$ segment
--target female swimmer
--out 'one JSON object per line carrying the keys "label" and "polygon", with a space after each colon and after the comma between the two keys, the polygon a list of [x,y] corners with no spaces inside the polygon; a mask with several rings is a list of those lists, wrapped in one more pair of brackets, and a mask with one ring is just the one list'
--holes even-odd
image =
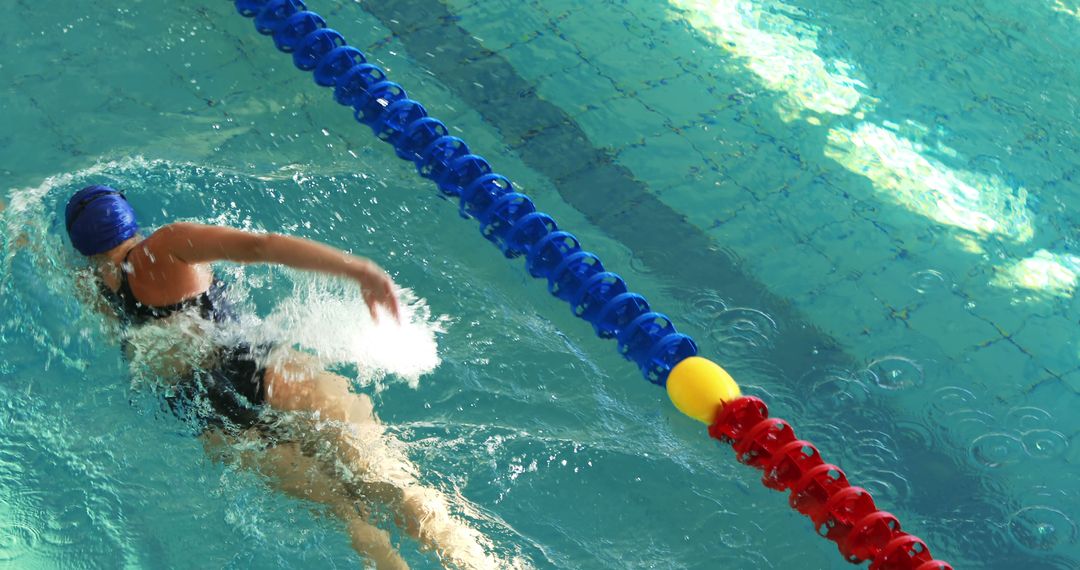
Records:
{"label": "female swimmer", "polygon": [[[169,360],[168,350],[156,363],[156,377],[172,382],[170,403],[198,421],[209,454],[262,472],[273,485],[293,496],[324,504],[347,525],[353,547],[378,568],[407,568],[386,532],[373,524],[373,506],[389,507],[398,524],[450,567],[493,568],[499,564],[486,550],[483,536],[450,513],[447,500],[441,493],[418,483],[413,464],[385,435],[368,396],[350,391],[348,380],[317,367],[313,358],[296,350],[239,342],[212,342],[193,367],[189,358]],[[108,186],[91,186],[78,191],[68,202],[65,213],[66,229],[74,247],[89,259],[97,291],[96,304],[130,330],[150,326],[178,326],[195,321],[208,327],[237,318],[223,298],[223,283],[215,278],[208,264],[217,261],[278,264],[349,279],[357,282],[373,318],[381,306],[397,320],[400,314],[391,278],[373,262],[316,242],[277,234],[260,234],[224,227],[185,223],[168,224],[144,238],[139,235],[135,214],[122,193]],[[125,342],[130,358],[133,344]]]}

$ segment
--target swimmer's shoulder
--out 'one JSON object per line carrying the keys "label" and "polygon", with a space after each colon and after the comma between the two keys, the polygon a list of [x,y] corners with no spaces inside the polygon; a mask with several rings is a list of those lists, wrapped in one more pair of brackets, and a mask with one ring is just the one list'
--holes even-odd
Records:
{"label": "swimmer's shoulder", "polygon": [[173,222],[160,227],[136,246],[142,249],[144,255],[172,263],[186,265],[193,264],[184,258],[183,252],[190,247],[193,240],[198,238],[193,234],[199,233],[201,229],[209,226],[187,222]]}
{"label": "swimmer's shoulder", "polygon": [[208,225],[189,222],[176,222],[163,226],[146,239],[153,242],[150,246],[154,252],[175,257],[177,260],[192,264],[225,261],[251,262],[260,258],[265,240],[266,234],[253,232],[219,225]]}

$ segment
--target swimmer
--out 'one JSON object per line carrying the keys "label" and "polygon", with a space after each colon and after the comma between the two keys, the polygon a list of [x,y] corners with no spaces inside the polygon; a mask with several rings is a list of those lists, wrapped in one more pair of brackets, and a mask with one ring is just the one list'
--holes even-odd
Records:
{"label": "swimmer", "polygon": [[[447,568],[501,568],[484,537],[451,512],[445,495],[418,482],[415,466],[387,435],[375,415],[369,396],[350,391],[348,379],[321,369],[313,357],[294,349],[241,343],[210,346],[193,367],[188,359],[173,358],[174,362],[155,362],[155,377],[171,384],[174,409],[191,409],[203,428],[202,437],[210,457],[230,461],[258,472],[279,489],[292,496],[326,505],[346,525],[354,549],[379,569],[408,568],[386,532],[373,521],[377,508],[389,509],[396,523],[426,549],[434,550]],[[130,331],[142,327],[165,326],[196,323],[208,325],[237,319],[223,297],[224,284],[215,277],[208,264],[219,261],[277,264],[351,280],[357,283],[374,320],[382,309],[395,319],[400,318],[394,284],[386,272],[371,261],[313,241],[277,234],[259,234],[226,227],[184,223],[167,224],[143,239],[131,206],[120,191],[107,186],[91,186],[78,191],[68,202],[64,218],[71,243],[90,260],[93,297],[87,299]],[[130,359],[134,343],[124,342]],[[200,336],[184,333],[181,340]]]}

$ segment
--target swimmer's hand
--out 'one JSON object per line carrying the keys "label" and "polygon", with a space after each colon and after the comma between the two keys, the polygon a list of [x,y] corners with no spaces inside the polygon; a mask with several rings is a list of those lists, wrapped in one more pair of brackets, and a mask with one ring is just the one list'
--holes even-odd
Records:
{"label": "swimmer's hand", "polygon": [[395,294],[395,285],[390,276],[376,264],[363,258],[355,258],[357,268],[353,277],[361,286],[363,299],[368,307],[373,320],[378,322],[377,307],[381,305],[387,309],[396,321],[400,321],[400,310],[398,300]]}

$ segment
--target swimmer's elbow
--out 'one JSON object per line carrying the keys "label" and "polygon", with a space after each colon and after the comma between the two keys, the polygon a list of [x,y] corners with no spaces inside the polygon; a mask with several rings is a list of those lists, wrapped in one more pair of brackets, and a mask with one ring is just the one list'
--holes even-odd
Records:
{"label": "swimmer's elbow", "polygon": [[223,259],[229,261],[245,264],[256,263],[268,263],[273,261],[274,237],[280,237],[275,234],[251,233],[245,231],[243,235],[236,235],[223,243]]}

